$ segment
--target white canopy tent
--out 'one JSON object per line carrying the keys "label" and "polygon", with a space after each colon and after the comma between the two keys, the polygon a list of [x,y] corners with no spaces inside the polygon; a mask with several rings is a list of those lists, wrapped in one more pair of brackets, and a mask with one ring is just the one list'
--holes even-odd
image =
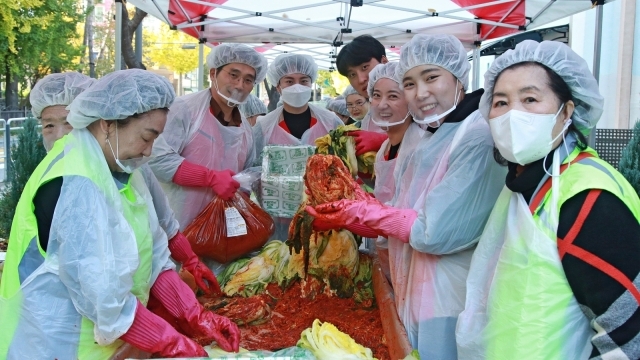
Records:
{"label": "white canopy tent", "polygon": [[[174,29],[183,31],[200,40],[201,44],[215,45],[221,42],[247,43],[261,52],[270,60],[282,53],[298,53],[311,55],[321,68],[331,70],[340,47],[359,35],[371,34],[388,48],[387,56],[392,61],[397,59],[400,47],[416,34],[448,33],[457,36],[473,54],[474,66],[479,66],[480,47],[489,40],[535,28],[597,6],[600,19],[602,5],[613,0],[364,0],[292,0],[269,1],[243,0],[129,0],[130,3],[168,24]],[[595,64],[599,61],[600,36],[601,29],[597,25],[595,41]],[[120,61],[119,34],[116,34],[116,69]],[[479,72],[474,70],[473,89],[479,87]],[[122,6],[121,0],[117,0],[116,6]],[[117,32],[121,22],[116,20]],[[203,52],[200,45],[200,64]],[[116,10],[117,17],[122,13]]]}

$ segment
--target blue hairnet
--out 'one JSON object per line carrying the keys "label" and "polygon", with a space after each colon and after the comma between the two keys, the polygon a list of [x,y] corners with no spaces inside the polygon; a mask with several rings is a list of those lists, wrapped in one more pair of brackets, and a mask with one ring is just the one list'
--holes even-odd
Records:
{"label": "blue hairnet", "polygon": [[40,118],[43,110],[50,106],[61,105],[68,106],[75,98],[75,97],[92,85],[96,80],[77,72],[66,72],[64,73],[58,73],[47,75],[36,83],[29,96],[33,114],[36,118]]}
{"label": "blue hairnet", "polygon": [[459,39],[452,35],[438,34],[431,35],[423,34],[417,34],[409,42],[402,46],[399,64],[396,71],[396,80],[401,83],[404,76],[408,71],[415,67],[423,65],[435,65],[444,68],[455,76],[462,84],[465,90],[468,88],[469,80],[469,74],[471,66],[467,57],[467,52]]}
{"label": "blue hairnet", "polygon": [[239,105],[239,109],[242,114],[247,118],[256,115],[262,115],[268,113],[266,105],[257,97],[250,93],[245,103]]}
{"label": "blue hairnet", "polygon": [[207,58],[207,64],[210,69],[216,69],[222,66],[232,63],[240,63],[253,67],[256,73],[255,78],[255,83],[261,83],[265,78],[268,64],[265,57],[254,49],[244,44],[225,43],[214,47],[208,55]]}
{"label": "blue hairnet", "polygon": [[346,100],[342,99],[333,99],[335,100],[330,100],[327,104],[327,109],[336,113],[340,114],[344,116],[350,116],[350,114],[347,109],[346,102]]}
{"label": "blue hairnet", "polygon": [[398,66],[398,62],[390,62],[385,64],[379,64],[374,67],[369,74],[369,79],[367,89],[368,96],[371,98],[373,94],[374,86],[377,81],[384,78],[389,79],[397,83],[400,89],[400,84],[395,75],[396,70]]}
{"label": "blue hairnet", "polygon": [[540,43],[532,40],[526,40],[516,45],[515,50],[509,50],[494,60],[485,75],[484,93],[480,101],[479,109],[484,118],[488,120],[491,107],[491,102],[496,79],[503,70],[515,64],[525,62],[535,62],[545,65],[560,76],[571,90],[575,108],[571,118],[578,130],[585,134],[589,134],[599,120],[603,112],[604,99],[600,93],[598,84],[588,67],[587,62],[565,44],[553,41],[544,41]]}
{"label": "blue hairnet", "polygon": [[67,108],[70,112],[66,120],[76,129],[83,128],[100,119],[109,120],[120,120],[125,119],[135,114],[141,114],[156,109],[169,108],[175,97],[174,89],[167,79],[146,70],[134,69],[116,71],[109,74],[96,81],[91,87],[80,94]]}
{"label": "blue hairnet", "polygon": [[287,75],[299,73],[310,77],[312,84],[316,80],[318,72],[318,67],[313,58],[309,55],[295,54],[281,54],[275,58],[269,67],[267,73],[267,80],[272,86],[277,86],[281,78]]}

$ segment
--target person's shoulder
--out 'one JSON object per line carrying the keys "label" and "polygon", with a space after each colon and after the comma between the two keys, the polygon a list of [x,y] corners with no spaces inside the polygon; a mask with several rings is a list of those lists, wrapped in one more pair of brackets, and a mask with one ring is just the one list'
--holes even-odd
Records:
{"label": "person's shoulder", "polygon": [[210,99],[210,89],[205,89],[197,92],[176,97],[174,101],[170,107],[170,110],[180,109],[186,106],[195,102],[207,102],[208,105],[208,99]]}

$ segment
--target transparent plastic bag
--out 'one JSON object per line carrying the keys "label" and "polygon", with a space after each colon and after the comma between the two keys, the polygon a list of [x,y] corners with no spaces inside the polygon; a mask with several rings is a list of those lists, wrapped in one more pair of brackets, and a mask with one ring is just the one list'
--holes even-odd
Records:
{"label": "transparent plastic bag", "polygon": [[261,248],[275,231],[275,227],[271,216],[250,199],[246,191],[250,191],[254,182],[260,179],[260,172],[253,167],[235,175],[234,179],[240,183],[241,188],[229,202],[215,197],[183,232],[190,242],[193,250],[197,255],[207,257],[221,263],[228,263],[246,254]]}

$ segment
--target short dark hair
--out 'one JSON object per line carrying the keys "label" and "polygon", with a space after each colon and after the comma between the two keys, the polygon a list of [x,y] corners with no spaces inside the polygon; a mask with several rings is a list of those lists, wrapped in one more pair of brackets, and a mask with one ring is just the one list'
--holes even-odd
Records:
{"label": "short dark hair", "polygon": [[[548,80],[547,84],[561,104],[563,104],[571,100],[575,103],[570,87],[567,84],[557,73],[545,65],[537,62],[528,61],[526,62],[517,63],[506,68],[496,77],[494,85],[505,70],[512,70],[523,67],[530,66],[537,66],[541,68],[545,71]],[[577,140],[576,146],[581,150],[585,150],[588,143],[586,137],[577,128],[572,122],[568,128],[568,133],[573,133]],[[504,159],[496,148],[494,148],[494,159],[500,164],[506,165],[506,159]],[[490,103],[494,102],[491,99]]]}
{"label": "short dark hair", "polygon": [[369,61],[373,58],[380,62],[382,61],[382,57],[386,55],[384,45],[370,35],[361,35],[355,38],[341,49],[336,59],[336,65],[339,73],[344,76],[347,76],[348,68],[356,66]]}

